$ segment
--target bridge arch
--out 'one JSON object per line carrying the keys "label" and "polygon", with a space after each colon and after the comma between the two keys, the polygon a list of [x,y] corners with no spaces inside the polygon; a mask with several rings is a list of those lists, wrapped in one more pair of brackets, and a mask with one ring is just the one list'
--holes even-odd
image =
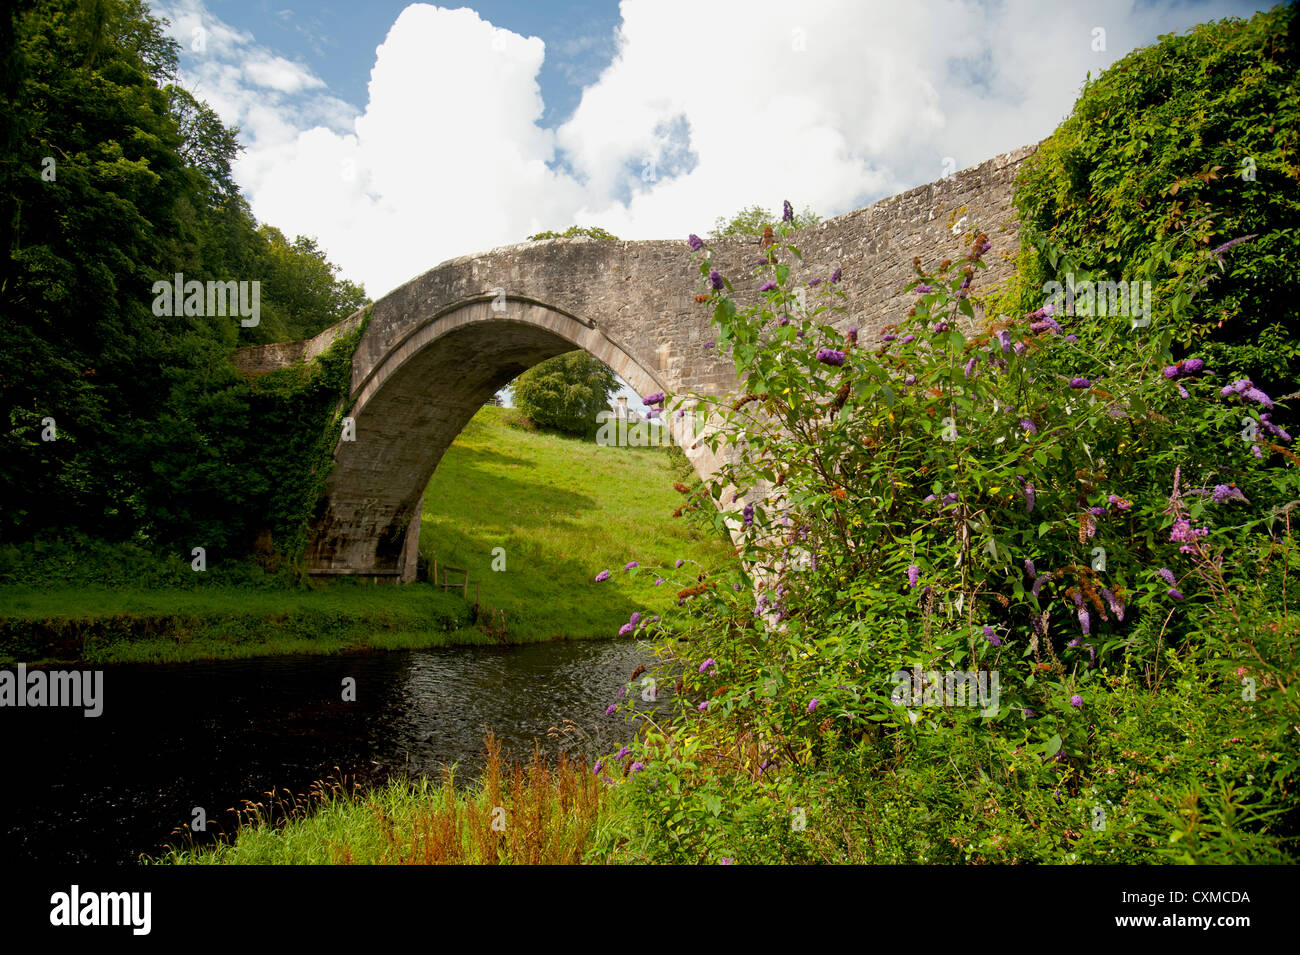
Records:
{"label": "bridge arch", "polygon": [[[581,348],[607,365],[642,395],[672,388],[661,370],[653,368],[593,321],[528,297],[501,293],[481,295],[440,309],[415,322],[353,383],[353,440],[341,440],[335,451],[335,464],[313,523],[313,534],[304,559],[314,574],[354,574],[408,580],[414,576],[423,493],[446,449],[487,400],[524,370],[552,357]],[[707,448],[686,435],[682,424],[669,419],[668,426],[703,479],[716,467]]]}

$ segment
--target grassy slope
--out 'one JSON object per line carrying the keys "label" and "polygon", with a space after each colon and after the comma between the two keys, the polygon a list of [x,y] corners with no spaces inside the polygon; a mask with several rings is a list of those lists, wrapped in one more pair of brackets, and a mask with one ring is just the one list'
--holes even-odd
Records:
{"label": "grassy slope", "polygon": [[[504,609],[510,641],[614,636],[633,610],[659,612],[674,602],[671,587],[653,588],[653,578],[622,573],[627,561],[670,563],[679,557],[716,566],[728,553],[721,543],[704,539],[668,516],[681,500],[662,449],[602,448],[588,442],[525,432],[508,426],[504,409],[485,408],[447,452],[426,493],[422,549],[441,562],[471,570],[472,580],[481,581],[483,603]],[[336,581],[293,590],[212,583],[187,587],[89,586],[79,583],[0,586],[0,663],[80,659],[89,662],[159,661],[295,653],[326,653],[365,647],[390,649],[496,641],[469,624],[469,608],[458,598],[421,584],[398,588]],[[506,571],[493,573],[491,550],[498,545],[506,548]],[[596,585],[591,579],[606,567],[614,573],[612,580]]]}
{"label": "grassy slope", "polygon": [[[703,539],[683,521],[669,516],[684,500],[672,487],[675,480],[664,449],[607,447],[560,436],[522,431],[508,426],[509,410],[490,407],[482,409],[445,455],[425,494],[421,550],[441,564],[470,570],[471,580],[481,582],[482,603],[504,609],[512,640],[613,636],[633,611],[660,613],[676,603],[674,586],[654,587],[655,567],[671,567],[678,558],[716,568],[730,553],[721,542]],[[505,549],[505,571],[493,572],[493,551],[497,546]],[[642,565],[635,574],[623,573],[622,568],[633,559]],[[598,585],[592,579],[607,568],[613,578]]]}

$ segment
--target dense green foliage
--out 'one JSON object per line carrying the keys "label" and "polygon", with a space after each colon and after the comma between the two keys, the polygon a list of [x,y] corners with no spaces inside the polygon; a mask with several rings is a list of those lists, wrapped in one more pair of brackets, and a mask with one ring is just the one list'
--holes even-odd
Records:
{"label": "dense green foliage", "polygon": [[[262,530],[271,530],[276,547],[292,558],[320,473],[318,447],[347,388],[338,370],[347,342],[320,370],[287,372],[250,384],[229,362],[237,344],[308,337],[364,305],[364,290],[335,278],[336,270],[309,238],[289,241],[272,227],[258,227],[230,178],[238,131],[225,127],[209,107],[175,85],[176,47],[140,0],[33,0],[6,12],[0,33],[7,161],[0,165],[0,212],[8,247],[0,275],[0,419],[1,540],[18,540],[76,532],[170,548],[209,547],[225,556],[246,551]],[[155,316],[153,285],[180,273],[192,280],[259,282],[262,287],[260,322],[245,327],[237,317]]]}
{"label": "dense green foliage", "polygon": [[1173,284],[1196,265],[1205,249],[1216,249],[1217,260],[1203,286],[1185,289],[1191,306],[1178,310],[1175,340],[1179,354],[1194,351],[1226,376],[1251,378],[1269,393],[1293,392],[1300,380],[1300,279],[1295,268],[1300,240],[1300,51],[1297,47],[1297,7],[1290,3],[1244,21],[1233,19],[1202,25],[1129,54],[1085,86],[1071,114],[1026,163],[1018,182],[1015,202],[1022,219],[1023,256],[1015,296],[1024,312],[1042,305],[1041,282],[1052,273],[1089,271],[1118,280],[1143,271],[1150,261],[1167,261],[1166,278],[1153,292],[1157,300],[1174,295]]}
{"label": "dense green foliage", "polygon": [[965,253],[932,268],[916,261],[916,307],[870,345],[835,329],[847,319],[838,272],[806,289],[811,308],[801,311],[789,268],[798,250],[778,243],[755,277],[772,283],[761,302],[739,310],[707,247],[698,256],[720,341],[736,361],[745,395],[712,410],[711,446],[730,453],[708,492],[740,545],[745,573],[673,575],[687,616],[659,649],[680,691],[674,725],[648,728],[639,747],[608,767],[621,796],[621,820],[597,851],[629,860],[1271,862],[1293,857],[1300,816],[1295,594],[1286,581],[1300,566],[1289,520],[1300,491],[1289,435],[1269,421],[1273,399],[1211,366],[1172,360],[1187,291],[1217,266],[1217,255],[1186,235],[1173,247],[1184,267],[1172,281],[1157,261],[1139,278],[1166,284],[1146,326],[1061,314],[1050,306],[1016,319],[979,322],[966,290],[989,245],[979,233]]}
{"label": "dense green foliage", "polygon": [[521,374],[511,385],[514,406],[540,427],[580,436],[592,436],[598,428],[597,415],[609,409],[609,398],[617,389],[616,376],[606,365],[586,352],[574,351],[541,362]]}
{"label": "dense green foliage", "polygon": [[821,221],[821,217],[808,207],[797,213],[790,209],[790,220],[777,217],[762,206],[756,204],[740,211],[730,218],[722,217],[717,218],[711,235],[716,238],[738,236],[762,236],[767,228],[775,228],[783,223],[790,228],[799,229],[814,225]]}

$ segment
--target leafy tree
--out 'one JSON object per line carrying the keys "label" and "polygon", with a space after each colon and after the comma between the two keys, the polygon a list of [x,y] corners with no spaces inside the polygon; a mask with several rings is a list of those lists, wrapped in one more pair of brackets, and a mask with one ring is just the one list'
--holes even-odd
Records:
{"label": "leafy tree", "polygon": [[581,227],[573,224],[565,232],[545,231],[528,237],[528,241],[563,238],[585,237],[605,241],[617,241],[618,237],[599,227]]}
{"label": "leafy tree", "polygon": [[[783,220],[757,204],[741,210],[729,219],[722,217],[717,217],[712,234],[714,238],[737,236],[761,236],[767,227],[777,228]],[[810,207],[805,207],[802,212],[792,214],[790,229],[800,229],[819,223],[822,218],[812,211]]]}
{"label": "leafy tree", "polygon": [[618,388],[614,373],[604,364],[584,351],[574,351],[542,362],[520,375],[512,385],[515,406],[541,427],[584,436],[594,433],[597,427],[596,414],[608,409],[609,396]]}

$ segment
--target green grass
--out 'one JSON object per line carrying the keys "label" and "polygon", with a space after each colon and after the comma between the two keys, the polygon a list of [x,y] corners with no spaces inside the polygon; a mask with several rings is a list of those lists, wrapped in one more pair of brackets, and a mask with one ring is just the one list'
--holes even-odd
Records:
{"label": "green grass", "polygon": [[[441,563],[470,570],[484,605],[504,610],[509,642],[612,637],[635,609],[653,615],[675,604],[675,586],[653,587],[654,576],[621,571],[628,561],[671,566],[677,557],[714,567],[728,558],[729,549],[669,517],[683,499],[672,487],[676,479],[664,449],[604,448],[589,442],[511,428],[506,409],[484,408],[448,450],[425,495],[421,549]],[[18,662],[153,662],[495,643],[497,639],[474,626],[470,606],[457,594],[443,594],[430,585],[378,586],[347,580],[317,581],[300,588],[252,572],[245,583],[234,570],[195,576],[184,561],[155,566],[138,549],[99,546],[51,548],[44,571],[18,553],[7,555],[11,583],[0,585],[0,666]],[[506,570],[492,571],[492,548],[505,547]],[[598,585],[592,578],[609,568],[614,578]]]}
{"label": "green grass", "polygon": [[[512,411],[487,406],[476,415],[444,457],[425,494],[420,550],[440,564],[469,570],[472,581],[481,582],[481,602],[504,610],[510,639],[525,641],[558,637],[581,638],[614,636],[633,611],[659,615],[676,604],[677,581],[698,562],[713,571],[730,557],[730,548],[669,515],[685,501],[672,485],[683,478],[673,472],[666,448],[600,447],[589,441],[511,428]],[[493,571],[493,548],[504,548],[505,571]],[[668,582],[655,588],[656,568],[666,568]],[[597,585],[593,577],[608,568],[613,578]],[[635,559],[642,567],[626,574],[623,567]],[[681,572],[672,569],[678,558],[688,561]]]}

